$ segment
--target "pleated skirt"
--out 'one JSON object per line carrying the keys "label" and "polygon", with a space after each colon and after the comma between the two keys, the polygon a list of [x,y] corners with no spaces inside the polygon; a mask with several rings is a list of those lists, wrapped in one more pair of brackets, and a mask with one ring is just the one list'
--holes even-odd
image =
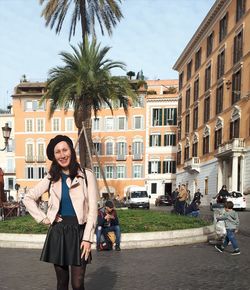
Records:
{"label": "pleated skirt", "polygon": [[87,261],[83,258],[81,260],[81,251],[80,246],[85,228],[85,224],[79,226],[78,221],[76,216],[62,216],[62,222],[54,223],[49,228],[43,248],[40,259],[42,261],[59,265],[64,266],[72,265],[79,266],[90,263],[92,258],[90,253]]}

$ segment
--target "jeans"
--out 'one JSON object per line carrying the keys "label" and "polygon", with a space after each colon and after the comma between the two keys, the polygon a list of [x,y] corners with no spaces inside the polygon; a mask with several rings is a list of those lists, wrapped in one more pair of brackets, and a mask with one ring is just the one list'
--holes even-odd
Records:
{"label": "jeans", "polygon": [[226,235],[225,239],[223,243],[223,247],[226,247],[228,245],[229,241],[231,242],[234,250],[237,249],[239,249],[238,244],[236,240],[235,234],[235,230],[233,229],[226,229]]}
{"label": "jeans", "polygon": [[120,246],[121,235],[120,226],[118,225],[114,226],[107,227],[97,226],[96,233],[96,237],[97,241],[96,242],[98,248],[100,246],[101,238],[102,233],[105,236],[108,232],[112,232],[112,230],[115,234],[116,238],[115,244],[116,242],[116,246]]}

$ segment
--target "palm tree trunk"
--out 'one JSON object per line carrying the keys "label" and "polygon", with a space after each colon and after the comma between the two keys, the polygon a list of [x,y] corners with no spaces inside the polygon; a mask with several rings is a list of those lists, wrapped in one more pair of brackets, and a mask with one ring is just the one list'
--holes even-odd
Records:
{"label": "palm tree trunk", "polygon": [[80,11],[81,21],[82,35],[83,47],[85,47],[85,35],[87,35],[86,27],[87,29],[86,20],[86,0],[80,0]]}

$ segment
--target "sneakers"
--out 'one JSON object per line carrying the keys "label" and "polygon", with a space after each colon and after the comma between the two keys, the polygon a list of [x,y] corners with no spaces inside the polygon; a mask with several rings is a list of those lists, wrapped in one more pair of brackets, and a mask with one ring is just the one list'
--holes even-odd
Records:
{"label": "sneakers", "polygon": [[225,250],[224,249],[221,245],[215,245],[215,249],[221,253]]}
{"label": "sneakers", "polygon": [[237,249],[235,250],[230,254],[233,255],[240,255],[240,251],[241,250]]}
{"label": "sneakers", "polygon": [[116,251],[121,251],[121,250],[120,246],[116,245],[115,248]]}

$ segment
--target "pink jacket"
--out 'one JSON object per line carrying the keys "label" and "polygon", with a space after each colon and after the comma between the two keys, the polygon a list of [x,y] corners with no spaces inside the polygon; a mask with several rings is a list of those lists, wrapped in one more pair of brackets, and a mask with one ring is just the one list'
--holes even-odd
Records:
{"label": "pink jacket", "polygon": [[[79,225],[86,223],[85,232],[84,230],[83,240],[93,242],[94,240],[94,235],[97,219],[97,200],[98,190],[97,185],[96,178],[94,174],[90,169],[86,169],[88,188],[86,188],[86,184],[84,178],[84,174],[79,171],[78,175],[72,182],[69,177],[66,181],[69,188],[69,194],[71,198],[74,209],[76,213]],[[58,182],[52,182],[50,188],[50,194],[48,202],[48,208],[47,215],[39,208],[36,202],[39,198],[43,194],[48,191],[50,183],[49,177],[50,179],[49,173],[44,179],[39,182],[36,186],[30,189],[24,198],[24,203],[27,209],[33,218],[39,223],[43,221],[46,217],[50,220],[51,224],[53,223],[57,214],[59,210],[61,197],[62,187],[62,183],[60,178]]]}

